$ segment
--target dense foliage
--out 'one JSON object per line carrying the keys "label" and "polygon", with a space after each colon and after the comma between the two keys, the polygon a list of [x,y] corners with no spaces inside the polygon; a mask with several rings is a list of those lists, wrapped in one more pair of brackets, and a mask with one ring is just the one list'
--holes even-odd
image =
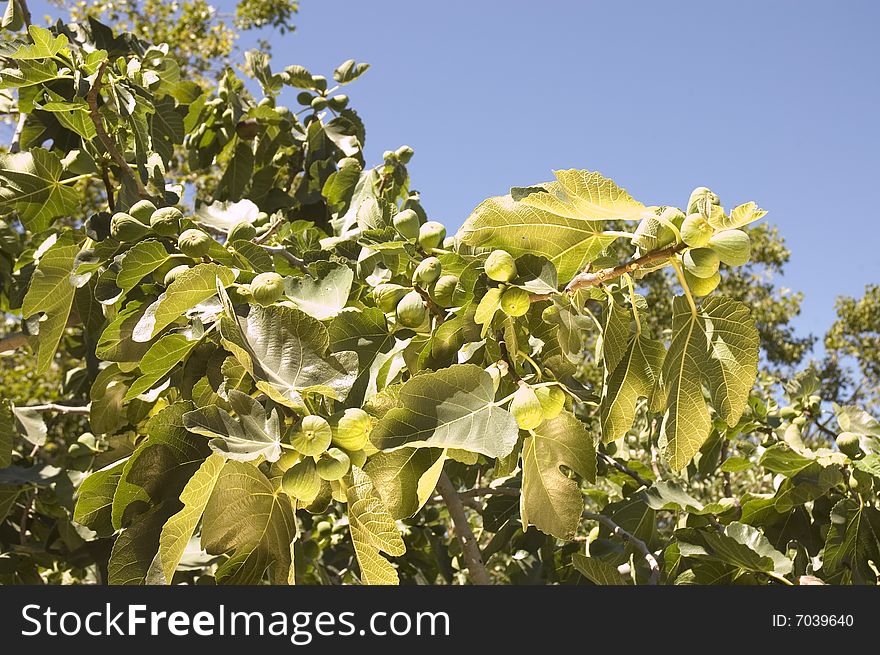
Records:
{"label": "dense foliage", "polygon": [[[94,18],[44,29],[28,23],[20,0],[9,0],[1,52],[0,85],[19,118],[8,152],[0,157],[0,298],[8,325],[0,416],[0,581],[7,583],[449,583],[736,584],[877,583],[880,560],[880,519],[874,487],[880,477],[880,424],[864,410],[842,401],[853,386],[868,404],[876,396],[877,358],[859,347],[876,327],[876,300],[842,300],[824,366],[791,373],[810,345],[788,326],[800,297],[780,294],[763,273],[781,269],[788,253],[754,201],[726,208],[708,187],[677,193],[681,207],[643,204],[597,172],[574,170],[482,202],[454,235],[428,215],[406,172],[413,150],[402,145],[371,167],[364,158],[365,127],[342,90],[369,66],[346,60],[327,78],[295,65],[273,71],[266,54],[248,52],[245,69],[253,79],[194,60],[199,51],[143,41],[145,29],[117,33]],[[296,3],[281,3],[278,16],[252,2],[243,24],[288,25]],[[863,386],[838,372],[855,356]],[[292,87],[299,107],[291,111],[277,97]]]}

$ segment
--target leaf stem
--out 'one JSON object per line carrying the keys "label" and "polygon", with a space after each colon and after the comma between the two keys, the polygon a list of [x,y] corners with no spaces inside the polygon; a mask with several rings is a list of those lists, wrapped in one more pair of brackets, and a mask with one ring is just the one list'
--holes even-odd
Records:
{"label": "leaf stem", "polygon": [[689,303],[692,315],[695,317],[697,316],[697,309],[695,301],[684,276],[684,273],[680,264],[677,259],[673,258],[670,260]]}
{"label": "leaf stem", "polygon": [[642,328],[639,314],[636,302],[635,295],[634,284],[631,275],[627,273],[623,276],[628,286],[633,315],[636,327],[636,336],[641,335]]}

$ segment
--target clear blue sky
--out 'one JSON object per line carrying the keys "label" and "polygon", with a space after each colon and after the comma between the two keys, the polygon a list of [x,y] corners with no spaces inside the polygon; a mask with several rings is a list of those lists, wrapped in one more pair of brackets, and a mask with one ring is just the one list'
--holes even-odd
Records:
{"label": "clear blue sky", "polygon": [[[349,56],[374,67],[347,91],[367,126],[367,153],[376,164],[384,151],[406,143],[416,149],[410,172],[431,216],[456,228],[483,198],[550,178],[552,169],[575,167],[598,170],[616,180],[646,204],[683,204],[693,186],[706,185],[719,193],[726,207],[753,199],[770,212],[766,219],[779,227],[793,253],[784,284],[807,293],[799,330],[822,334],[832,319],[836,294],[861,295],[866,283],[880,281],[880,212],[874,205],[880,180],[880,38],[880,2],[780,0],[630,2],[482,0],[431,2],[412,0],[336,1],[302,0],[295,34],[272,37],[275,69],[296,63],[324,75]],[[294,108],[294,93],[287,93],[284,102]],[[214,2],[226,10],[232,1]]]}

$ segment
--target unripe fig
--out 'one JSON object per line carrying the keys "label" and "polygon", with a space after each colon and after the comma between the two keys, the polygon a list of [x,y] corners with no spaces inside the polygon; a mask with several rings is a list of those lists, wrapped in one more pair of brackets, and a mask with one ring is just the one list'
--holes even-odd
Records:
{"label": "unripe fig", "polygon": [[692,192],[688,201],[687,210],[687,214],[698,213],[708,214],[708,206],[720,205],[720,200],[718,196],[706,187],[697,187]]}
{"label": "unripe fig", "polygon": [[399,161],[403,164],[408,163],[412,157],[414,153],[413,149],[407,145],[403,145],[396,150],[395,153]]}
{"label": "unripe fig", "polygon": [[316,415],[309,415],[304,417],[298,429],[291,437],[291,445],[301,454],[312,457],[316,457],[328,449],[332,440],[332,428],[324,418]]}
{"label": "unripe fig", "polygon": [[488,277],[494,281],[503,282],[508,282],[515,278],[517,274],[516,264],[512,256],[507,252],[503,250],[494,250],[488,256],[484,264],[484,269]]}
{"label": "unripe fig", "polygon": [[282,472],[285,472],[297,463],[301,459],[299,454],[292,450],[284,450],[277,461],[273,463],[273,466]]}
{"label": "unripe fig", "polygon": [[685,252],[682,259],[685,269],[693,275],[700,278],[710,278],[718,271],[720,263],[718,255],[712,250],[708,248],[695,248]]}
{"label": "unripe fig", "polygon": [[872,491],[874,484],[873,478],[869,473],[855,468],[851,473],[848,480],[848,485],[853,492],[859,494],[867,494]]}
{"label": "unripe fig", "polygon": [[110,234],[121,242],[130,242],[139,240],[150,234],[150,228],[146,225],[127,213],[119,212],[112,216],[110,223]]}
{"label": "unripe fig", "polygon": [[177,235],[180,229],[180,222],[183,218],[182,212],[178,209],[174,207],[165,207],[155,210],[150,216],[149,221],[153,231],[161,236],[171,237]]}
{"label": "unripe fig", "polygon": [[260,211],[262,212],[258,212],[254,219],[253,224],[256,227],[258,227],[269,224],[269,220],[270,218],[268,213]]}
{"label": "unripe fig", "polygon": [[429,285],[434,282],[440,277],[442,270],[442,265],[439,259],[435,257],[429,257],[418,264],[413,276],[413,281],[421,284],[425,286]]}
{"label": "unripe fig", "polygon": [[708,244],[714,232],[714,228],[710,225],[703,215],[696,213],[687,216],[683,222],[680,230],[682,239],[686,244],[692,247],[702,247]]}
{"label": "unripe fig", "polygon": [[328,104],[330,108],[336,111],[341,111],[347,106],[349,99],[347,95],[341,94],[332,97],[328,100]]}
{"label": "unripe fig", "polygon": [[515,393],[509,406],[509,410],[515,418],[520,429],[529,430],[536,428],[543,422],[544,418],[543,410],[540,402],[534,390],[529,386],[522,384]]}
{"label": "unripe fig", "polygon": [[680,209],[673,207],[666,207],[660,215],[664,221],[657,217],[649,216],[641,221],[634,233],[633,242],[644,252],[659,250],[676,242],[676,236],[673,230],[667,225],[665,220],[680,228],[685,218],[684,214]]}
{"label": "unripe fig", "polygon": [[419,237],[420,227],[419,217],[415,211],[411,209],[404,209],[393,217],[393,224],[398,233],[406,239],[410,241],[414,241]]}
{"label": "unripe fig", "polygon": [[227,237],[227,242],[230,243],[237,240],[249,241],[255,238],[257,234],[256,229],[251,222],[243,221],[236,224],[229,229]]}
{"label": "unripe fig", "polygon": [[539,387],[534,390],[542,408],[544,418],[549,420],[557,417],[561,412],[564,407],[565,401],[565,393],[559,386],[551,386],[547,387]]}
{"label": "unripe fig", "polygon": [[328,102],[326,98],[319,96],[314,98],[313,98],[310,104],[311,108],[317,111],[321,110],[327,107]]}
{"label": "unripe fig", "polygon": [[839,450],[850,458],[858,458],[861,454],[860,437],[857,433],[849,432],[844,432],[836,437],[836,443]]}
{"label": "unripe fig", "polygon": [[729,266],[741,266],[748,262],[750,257],[750,239],[747,233],[738,229],[721,231],[710,238],[708,245],[718,256],[721,262]]}
{"label": "unripe fig", "polygon": [[292,466],[285,472],[282,478],[282,488],[286,494],[305,503],[313,501],[319,494],[321,487],[321,480],[317,472],[315,462],[310,458],[305,458]]}
{"label": "unripe fig", "polygon": [[321,479],[329,481],[334,481],[339,480],[345,476],[350,469],[351,464],[349,456],[342,450],[338,448],[332,447],[317,460],[316,470]]}
{"label": "unripe fig", "polygon": [[327,77],[320,75],[312,75],[312,82],[314,87],[320,91],[326,90],[327,86]]}
{"label": "unripe fig", "polygon": [[165,275],[163,280],[163,284],[167,287],[182,273],[190,268],[187,264],[183,264],[174,267],[168,271]]}
{"label": "unripe fig", "polygon": [[257,120],[253,118],[247,118],[238,122],[235,126],[237,136],[244,141],[252,141],[259,133],[259,124]]}
{"label": "unripe fig", "polygon": [[432,297],[437,304],[442,307],[447,308],[452,306],[454,301],[454,296],[459,279],[456,275],[442,275],[436,282],[431,293]]}
{"label": "unripe fig", "polygon": [[337,162],[337,166],[340,171],[347,168],[356,166],[360,168],[360,162],[356,158],[352,157],[345,157]]}
{"label": "unripe fig", "polygon": [[204,232],[198,229],[191,228],[184,231],[178,238],[178,247],[182,253],[192,258],[197,259],[207,255],[211,248],[212,238]]}
{"label": "unripe fig", "polygon": [[129,214],[144,224],[150,224],[152,213],[156,211],[156,206],[149,200],[143,199],[132,205],[128,211]]}
{"label": "unripe fig", "polygon": [[559,315],[558,308],[553,304],[551,304],[543,310],[541,315],[542,321],[551,325],[555,323]]}
{"label": "unripe fig", "polygon": [[689,288],[693,295],[698,296],[705,296],[714,291],[717,287],[721,280],[721,275],[717,272],[708,278],[700,278],[692,275],[689,271],[685,270],[684,276]]}
{"label": "unripe fig", "polygon": [[280,299],[283,294],[284,288],[283,276],[273,272],[265,272],[257,275],[250,284],[253,299],[259,304],[263,306],[270,305]]}
{"label": "unripe fig", "polygon": [[367,458],[367,453],[366,449],[362,449],[354,451],[348,451],[347,453],[349,456],[352,466],[362,468],[366,462]]}
{"label": "unripe fig", "polygon": [[398,324],[404,327],[415,329],[419,327],[425,322],[428,317],[428,313],[427,308],[420,294],[415,291],[410,291],[400,300],[396,307],[396,315]]}
{"label": "unripe fig", "polygon": [[788,420],[792,419],[798,415],[798,410],[791,406],[785,406],[780,409],[778,414],[780,418]]}
{"label": "unripe fig", "polygon": [[306,106],[310,106],[314,96],[310,92],[306,91],[302,91],[297,94],[296,99],[299,104]]}
{"label": "unripe fig", "polygon": [[350,408],[345,410],[343,414],[339,419],[333,433],[333,443],[348,451],[357,451],[363,449],[367,443],[373,427],[373,418],[366,412],[359,408]]}
{"label": "unripe fig", "polygon": [[399,302],[407,294],[408,289],[400,285],[389,283],[383,283],[378,285],[373,289],[372,294],[377,306],[385,313],[394,312]]}
{"label": "unripe fig", "polygon": [[500,299],[500,305],[503,312],[510,317],[519,317],[525,315],[528,311],[531,305],[530,294],[525,290],[515,287],[510,287],[503,292]]}
{"label": "unripe fig", "polygon": [[420,246],[427,250],[431,250],[441,245],[446,236],[446,229],[441,223],[434,221],[429,221],[420,226],[418,240]]}

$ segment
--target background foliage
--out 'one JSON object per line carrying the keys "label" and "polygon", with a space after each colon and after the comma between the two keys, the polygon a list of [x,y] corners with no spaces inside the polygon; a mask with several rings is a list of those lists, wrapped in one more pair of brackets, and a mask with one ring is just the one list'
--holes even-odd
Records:
{"label": "background foliage", "polygon": [[[709,189],[698,189],[677,208],[645,206],[597,172],[558,171],[554,180],[482,202],[454,237],[429,218],[406,172],[413,150],[402,145],[371,168],[362,155],[367,131],[341,89],[368,68],[349,59],[327,78],[294,65],[274,71],[264,47],[235,61],[234,30],[292,27],[296,2],[241,2],[234,18],[219,16],[204,3],[82,3],[71,10],[72,23],[37,28],[21,0],[10,0],[3,18],[1,88],[11,136],[0,166],[0,298],[7,326],[0,363],[0,579],[5,583],[283,583],[740,584],[877,583],[880,533],[874,484],[880,472],[877,333],[880,296],[873,285],[862,299],[842,298],[820,361],[809,361],[814,339],[796,336],[790,325],[802,297],[776,285],[790,253],[753,202],[724,210]],[[295,110],[277,104],[281,90],[297,90]],[[748,257],[739,244],[747,228]]]}

